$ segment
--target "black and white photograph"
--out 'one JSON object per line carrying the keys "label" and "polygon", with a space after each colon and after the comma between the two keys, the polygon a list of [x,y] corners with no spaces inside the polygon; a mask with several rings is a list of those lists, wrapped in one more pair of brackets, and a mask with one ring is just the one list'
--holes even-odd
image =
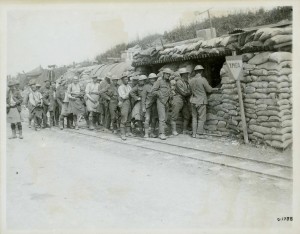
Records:
{"label": "black and white photograph", "polygon": [[7,234],[80,233],[212,233],[300,233],[300,227],[297,220],[299,209],[299,194],[295,186],[299,160],[294,148],[296,144],[296,107],[298,102],[299,62],[296,44],[299,27],[296,15],[299,10],[295,2],[270,4],[266,1],[241,4],[235,1],[205,2],[198,1],[113,2],[9,4],[1,6],[1,165],[1,233]]}

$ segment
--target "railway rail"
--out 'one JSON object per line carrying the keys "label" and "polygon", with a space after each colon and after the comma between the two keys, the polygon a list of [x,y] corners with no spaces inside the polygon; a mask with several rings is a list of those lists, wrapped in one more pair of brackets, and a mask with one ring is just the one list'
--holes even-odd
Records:
{"label": "railway rail", "polygon": [[207,150],[202,149],[198,149],[177,145],[172,144],[167,142],[161,142],[150,139],[152,138],[147,139],[135,137],[129,137],[126,141],[122,141],[119,137],[115,137],[115,135],[109,133],[105,133],[101,132],[101,135],[96,131],[91,132],[91,131],[85,129],[75,130],[71,129],[67,129],[63,131],[65,131],[80,135],[92,137],[107,141],[115,142],[115,143],[128,145],[134,147],[146,149],[162,153],[180,157],[187,158],[200,161],[206,163],[222,166],[229,168],[243,171],[257,174],[266,177],[292,181],[292,172],[293,168],[291,166],[274,163],[232,155],[220,152],[215,152]]}

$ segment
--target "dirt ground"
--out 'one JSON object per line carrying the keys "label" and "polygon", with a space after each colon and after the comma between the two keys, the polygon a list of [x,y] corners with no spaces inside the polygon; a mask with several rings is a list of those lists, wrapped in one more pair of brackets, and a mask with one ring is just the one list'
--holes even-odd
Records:
{"label": "dirt ground", "polygon": [[[194,160],[125,145],[53,129],[46,129],[36,132],[24,125],[24,139],[7,140],[6,175],[6,221],[8,230],[27,229],[79,229],[108,228],[142,229],[205,228],[243,228],[251,227],[260,228],[267,228],[290,227],[292,222],[277,221],[277,218],[292,216],[292,182],[276,179],[272,179],[247,172],[233,170],[221,166],[209,164]],[[216,148],[221,148],[224,142],[213,142]],[[8,126],[7,133],[11,134]]]}

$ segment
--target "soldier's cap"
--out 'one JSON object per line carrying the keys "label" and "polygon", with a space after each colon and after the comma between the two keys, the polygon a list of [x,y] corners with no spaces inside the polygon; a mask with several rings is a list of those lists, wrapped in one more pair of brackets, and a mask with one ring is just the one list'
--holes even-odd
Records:
{"label": "soldier's cap", "polygon": [[37,84],[35,83],[37,82],[33,79],[29,81],[29,86]]}
{"label": "soldier's cap", "polygon": [[72,79],[75,80],[79,80],[78,76],[76,76]]}
{"label": "soldier's cap", "polygon": [[8,83],[8,87],[14,86],[16,83],[15,81],[10,80]]}
{"label": "soldier's cap", "polygon": [[100,76],[98,77],[97,78],[98,81],[102,81],[103,80]]}
{"label": "soldier's cap", "polygon": [[40,87],[42,86],[38,83],[36,83],[36,87]]}
{"label": "soldier's cap", "polygon": [[52,83],[50,82],[52,81],[48,80],[43,81],[46,83],[47,82]]}
{"label": "soldier's cap", "polygon": [[197,65],[196,67],[195,65],[194,71],[199,70],[204,70],[203,66],[201,65]]}
{"label": "soldier's cap", "polygon": [[105,77],[111,79],[112,75],[111,72],[107,72],[109,73],[106,73]]}
{"label": "soldier's cap", "polygon": [[189,73],[189,70],[188,72],[186,68],[181,68],[178,70],[179,74],[182,74]]}
{"label": "soldier's cap", "polygon": [[140,77],[135,75],[130,78],[131,82],[133,80],[138,80],[139,78]]}
{"label": "soldier's cap", "polygon": [[148,77],[150,79],[154,78],[158,78],[158,76],[154,73],[150,73]]}
{"label": "soldier's cap", "polygon": [[19,85],[20,83],[17,79],[15,82],[16,85]]}
{"label": "soldier's cap", "polygon": [[171,69],[169,68],[165,68],[163,71],[163,73],[172,74],[173,73]]}
{"label": "soldier's cap", "polygon": [[140,75],[138,79],[140,81],[148,79],[147,78],[147,76],[145,75]]}
{"label": "soldier's cap", "polygon": [[93,79],[97,78],[97,75],[93,75],[92,78]]}

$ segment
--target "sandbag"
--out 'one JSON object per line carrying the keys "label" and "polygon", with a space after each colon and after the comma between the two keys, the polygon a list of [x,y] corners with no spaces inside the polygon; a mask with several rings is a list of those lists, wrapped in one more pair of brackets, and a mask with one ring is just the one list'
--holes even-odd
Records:
{"label": "sandbag", "polygon": [[278,89],[287,88],[291,87],[290,86],[289,82],[280,82],[282,83],[278,83],[277,86]]}
{"label": "sandbag", "polygon": [[232,89],[236,88],[236,84],[223,84],[221,88],[224,89]]}
{"label": "sandbag", "polygon": [[280,122],[281,120],[281,118],[277,116],[270,116],[269,119],[269,121],[273,121]]}
{"label": "sandbag", "polygon": [[273,147],[283,149],[287,148],[292,142],[292,139],[290,139],[284,142],[276,141],[277,140],[270,141],[266,141],[267,144]]}
{"label": "sandbag", "polygon": [[260,81],[275,82],[279,81],[278,80],[277,76],[273,75],[270,75],[266,76],[260,76]]}
{"label": "sandbag", "polygon": [[277,92],[277,88],[266,88],[266,92],[269,93],[273,93]]}
{"label": "sandbag", "polygon": [[267,88],[268,86],[268,82],[251,82],[253,83],[249,83],[248,85],[253,87],[256,88]]}
{"label": "sandbag", "polygon": [[[254,64],[257,65],[262,64],[268,61],[270,56],[273,53],[269,52],[263,52],[261,53],[260,53],[256,55],[251,59],[247,62],[250,64]],[[271,60],[269,61],[273,61],[275,60]]]}
{"label": "sandbag", "polygon": [[237,106],[240,104],[238,102],[230,99],[223,99],[222,101],[223,103],[227,103]]}
{"label": "sandbag", "polygon": [[268,60],[271,61],[275,62],[280,63],[284,61],[292,61],[292,53],[288,52],[275,52],[271,54],[269,54]]}
{"label": "sandbag", "polygon": [[267,62],[259,65],[257,65],[257,69],[262,69],[271,70],[275,70],[279,71],[281,68],[280,64],[279,64],[275,62]]}
{"label": "sandbag", "polygon": [[292,61],[284,61],[279,64],[281,66],[279,67],[286,68],[292,68]]}
{"label": "sandbag", "polygon": [[252,99],[268,99],[269,97],[267,94],[263,93],[251,93],[253,94],[249,94],[248,93],[247,98]]}
{"label": "sandbag", "polygon": [[291,97],[292,96],[288,93],[281,93],[279,94],[278,95],[278,99],[287,99]]}
{"label": "sandbag", "polygon": [[264,139],[264,135],[258,132],[253,132],[253,136],[257,137],[261,139]]}
{"label": "sandbag", "polygon": [[276,103],[275,100],[271,99],[259,99],[261,100],[257,100],[256,103],[257,105],[261,104],[274,105]]}
{"label": "sandbag", "polygon": [[277,103],[279,106],[282,105],[289,105],[290,103],[291,102],[287,99],[280,99],[282,100],[278,100]]}
{"label": "sandbag", "polygon": [[255,125],[250,124],[249,127],[249,129],[253,131],[254,132],[258,132],[265,135],[266,134],[271,134],[272,132],[273,131],[269,128],[261,126]]}
{"label": "sandbag", "polygon": [[288,140],[292,139],[292,134],[290,133],[284,133],[286,134],[278,135],[271,135],[271,139],[274,140],[284,142]]}
{"label": "sandbag", "polygon": [[256,65],[253,64],[243,63],[243,69],[248,70],[252,70],[256,68]]}
{"label": "sandbag", "polygon": [[[268,105],[264,104],[260,104],[256,106],[256,109],[257,111],[262,110],[267,110]],[[255,109],[255,108],[254,107],[254,109]]]}
{"label": "sandbag", "polygon": [[246,86],[245,91],[245,93],[250,93],[248,94],[253,93],[256,91],[256,88],[251,86]]}
{"label": "sandbag", "polygon": [[268,120],[270,118],[267,116],[258,116],[257,119],[258,122],[263,122]]}
{"label": "sandbag", "polygon": [[292,35],[277,35],[275,36],[274,36],[270,38],[263,43],[263,46],[271,46],[280,44],[288,42],[291,42],[292,40]]}
{"label": "sandbag", "polygon": [[238,95],[233,95],[223,94],[223,99],[237,100],[239,99]]}
{"label": "sandbag", "polygon": [[245,98],[244,102],[246,103],[255,104],[257,100],[256,99],[246,98]]}
{"label": "sandbag", "polygon": [[264,76],[268,75],[268,70],[264,69],[253,69],[255,70],[250,70],[250,74],[256,76]]}

